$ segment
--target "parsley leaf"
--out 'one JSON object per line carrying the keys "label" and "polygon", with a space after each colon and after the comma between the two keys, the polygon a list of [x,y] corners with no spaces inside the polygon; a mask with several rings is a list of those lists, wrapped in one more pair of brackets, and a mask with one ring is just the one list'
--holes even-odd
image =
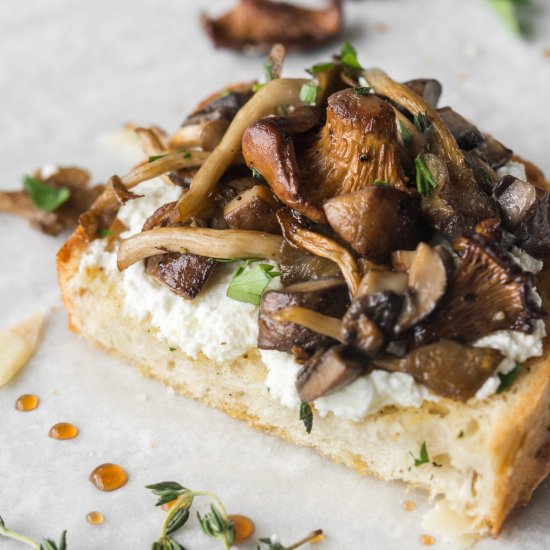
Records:
{"label": "parsley leaf", "polygon": [[363,86],[365,87],[358,87],[354,88],[355,95],[362,96],[370,95],[373,90],[373,88],[368,86]]}
{"label": "parsley leaf", "polygon": [[319,63],[314,65],[308,69],[307,68],[307,72],[313,75],[317,74],[318,73],[328,71],[334,67],[334,63],[330,62],[325,62],[327,63]]}
{"label": "parsley leaf", "polygon": [[111,229],[98,228],[96,233],[98,238],[103,238],[108,237],[113,235],[113,230]]}
{"label": "parsley leaf", "polygon": [[427,113],[423,112],[425,113],[419,113],[415,114],[413,120],[414,124],[418,130],[422,133],[425,133],[429,128],[431,126]]}
{"label": "parsley leaf", "polygon": [[434,178],[432,174],[426,164],[420,153],[415,159],[416,179],[416,183],[417,189],[420,194],[425,197],[429,196],[433,190],[437,187],[437,183]]}
{"label": "parsley leaf", "polygon": [[176,153],[182,153],[183,158],[187,159],[192,157],[190,152],[185,150],[186,149],[179,149],[174,152],[162,153],[164,154],[149,156],[148,158],[148,162],[153,162],[166,156],[169,155]]}
{"label": "parsley leaf", "polygon": [[301,89],[299,97],[302,102],[308,104],[315,104],[317,97],[319,89],[318,87],[312,84],[304,84]]}
{"label": "parsley leaf", "polygon": [[513,370],[506,374],[499,374],[500,381],[500,385],[498,387],[496,391],[497,394],[501,393],[507,389],[512,385],[519,375],[521,371],[521,364],[516,361],[515,366]]}
{"label": "parsley leaf", "polygon": [[274,271],[275,267],[270,264],[259,264],[252,268],[247,269],[251,261],[247,260],[236,271],[227,291],[228,297],[237,301],[259,305],[261,297],[263,293],[272,279],[280,275],[280,272]]}
{"label": "parsley leaf", "polygon": [[411,452],[411,456],[413,457],[415,467],[418,467],[422,465],[430,462],[430,461],[427,449],[426,442],[424,441],[421,446],[420,450],[420,454],[419,458],[415,458]]}
{"label": "parsley leaf", "polygon": [[405,146],[405,147],[409,147],[412,145],[413,141],[413,137],[409,131],[407,129],[403,123],[399,122],[400,130],[401,137]]}
{"label": "parsley leaf", "polygon": [[375,179],[373,183],[375,187],[384,187],[389,186],[389,183],[387,181],[378,179]]}
{"label": "parsley leaf", "polygon": [[350,43],[346,41],[341,48],[340,57],[342,64],[350,68],[362,70],[363,68],[359,62],[357,58],[357,51]]}
{"label": "parsley leaf", "polygon": [[517,7],[520,5],[526,5],[530,3],[530,0],[489,0],[490,4],[499,16],[508,29],[518,36],[524,34],[524,29],[519,21]]}
{"label": "parsley leaf", "polygon": [[267,184],[267,182],[260,172],[255,168],[254,167],[250,170],[252,170],[252,177],[259,180],[262,184]]}
{"label": "parsley leaf", "polygon": [[57,188],[51,187],[36,178],[29,176],[24,176],[24,189],[28,192],[33,203],[38,209],[48,212],[53,212],[63,204],[70,198],[70,190],[65,187]]}
{"label": "parsley leaf", "polygon": [[310,404],[306,402],[302,402],[300,408],[299,418],[304,424],[307,434],[311,433],[313,420],[313,415],[312,410]]}

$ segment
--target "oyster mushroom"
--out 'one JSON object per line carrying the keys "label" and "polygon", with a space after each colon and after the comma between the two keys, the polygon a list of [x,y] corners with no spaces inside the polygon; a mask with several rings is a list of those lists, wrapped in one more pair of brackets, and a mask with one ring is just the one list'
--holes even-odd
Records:
{"label": "oyster mushroom", "polygon": [[292,322],[275,320],[274,315],[283,308],[298,307],[315,311],[324,315],[339,319],[343,316],[349,303],[349,299],[345,283],[338,279],[328,279],[295,284],[280,290],[269,290],[263,294],[260,302],[258,348],[291,352],[294,347],[309,351],[333,341],[331,338]]}
{"label": "oyster mushroom", "polygon": [[367,372],[368,366],[352,352],[344,346],[334,346],[327,349],[320,350],[310,358],[298,373],[296,385],[300,399],[305,402],[310,402],[318,398],[331,393],[352,382],[361,375]]}
{"label": "oyster mushroom", "polygon": [[359,254],[373,261],[386,261],[393,250],[414,248],[421,237],[420,202],[418,196],[384,185],[367,187],[366,189],[334,197],[324,202],[323,208],[328,222],[335,232]]}
{"label": "oyster mushroom", "polygon": [[450,107],[438,108],[437,112],[445,125],[449,130],[455,139],[460,149],[465,150],[473,149],[482,145],[485,141],[484,135],[479,131],[477,127],[468,121]]}
{"label": "oyster mushroom", "polygon": [[[501,214],[501,218],[504,225],[508,230],[513,231],[526,217],[530,208],[534,205],[538,198],[537,188],[529,183],[510,175],[502,177],[495,187],[494,191],[494,195]],[[539,190],[541,194],[545,193]]]}
{"label": "oyster mushroom", "polygon": [[[248,128],[243,139],[243,155],[248,166],[259,171],[282,202],[315,221],[324,223],[325,217],[321,207],[324,201],[335,196],[360,190],[373,185],[376,180],[383,181],[398,189],[406,190],[400,156],[395,115],[391,106],[373,94],[361,95],[350,88],[331,94],[328,101],[326,122],[315,139],[303,140],[301,144],[291,138],[293,134],[287,130],[288,118],[282,116],[276,124],[270,118],[257,121]],[[299,130],[304,131],[309,129],[304,125]]]}
{"label": "oyster mushroom", "polygon": [[272,44],[279,43],[290,49],[301,49],[310,48],[334,38],[340,33],[342,22],[342,11],[341,0],[331,0],[327,8],[319,10],[306,9],[283,2],[274,2],[270,0],[240,0],[236,7],[231,11],[217,19],[210,19],[203,15],[201,21],[203,27],[214,43],[215,47],[249,51],[267,51]]}
{"label": "oyster mushroom", "polygon": [[400,359],[394,358],[379,358],[372,360],[372,365],[378,368],[392,372],[403,372],[411,375],[438,395],[458,400],[465,401],[474,396],[488,378],[492,375],[503,358],[499,351],[493,349],[472,347],[450,340],[442,340],[435,343],[416,348]]}
{"label": "oyster mushroom", "polygon": [[268,187],[257,185],[239,194],[224,206],[224,217],[229,227],[233,229],[241,229],[256,230],[271,233],[280,233],[280,228],[276,216],[277,203]]}
{"label": "oyster mushroom", "polygon": [[460,241],[461,253],[454,274],[450,279],[448,288],[440,305],[426,321],[415,326],[415,342],[420,345],[443,339],[451,339],[466,343],[472,342],[490,333],[500,330],[515,330],[528,333],[532,332],[535,320],[542,317],[544,313],[531,299],[531,294],[534,284],[532,274],[527,273],[494,241],[485,238],[478,234],[466,237]]}
{"label": "oyster mushroom", "polygon": [[429,105],[435,108],[442,94],[442,85],[437,79],[415,79],[402,83],[419,96]]}

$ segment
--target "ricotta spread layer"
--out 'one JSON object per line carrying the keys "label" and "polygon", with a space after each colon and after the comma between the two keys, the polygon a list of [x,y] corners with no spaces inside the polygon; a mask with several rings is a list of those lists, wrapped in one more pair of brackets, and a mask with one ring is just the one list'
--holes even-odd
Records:
{"label": "ricotta spread layer", "polygon": [[[85,273],[88,268],[99,267],[118,278],[124,295],[124,310],[127,315],[138,320],[146,320],[156,329],[159,341],[168,347],[176,347],[194,359],[201,354],[216,362],[230,362],[256,347],[258,332],[258,307],[227,298],[226,292],[235,268],[233,264],[220,264],[200,294],[191,301],[182,298],[146,275],[142,261],[119,273],[116,264],[116,250],[109,253],[102,239],[95,239],[81,259],[80,271]],[[424,400],[439,400],[437,396],[406,373],[393,373],[377,370],[362,377],[340,390],[315,400],[314,405],[320,415],[325,416],[330,413],[347,419],[359,420],[389,405],[398,405],[404,407],[419,407]],[[499,349],[505,357],[497,371],[478,392],[475,398],[482,399],[494,393],[500,383],[499,373],[511,372],[517,362],[542,354],[542,340],[546,333],[544,322],[536,321],[535,330],[531,335],[515,331],[498,331],[477,341],[474,345]],[[118,218],[129,228],[120,235],[123,239],[140,232],[144,222],[161,205],[178,199],[182,189],[155,178],[139,185],[132,191],[145,196],[128,202],[119,209]],[[290,354],[276,351],[260,350],[261,357],[268,370],[266,384],[273,397],[289,408],[299,408],[300,402],[295,385],[296,375],[301,367]],[[542,263],[518,249],[512,249],[513,258],[526,270],[536,272],[542,268]],[[273,288],[280,284],[273,279]]]}

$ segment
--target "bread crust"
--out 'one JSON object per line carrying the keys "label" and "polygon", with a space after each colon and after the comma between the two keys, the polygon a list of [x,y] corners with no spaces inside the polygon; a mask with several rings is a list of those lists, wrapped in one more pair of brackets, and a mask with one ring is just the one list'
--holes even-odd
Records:
{"label": "bread crust", "polygon": [[[148,361],[129,348],[124,348],[120,341],[108,343],[91,330],[86,305],[95,291],[110,284],[101,270],[91,275],[87,285],[78,280],[80,259],[89,244],[83,229],[79,226],[60,250],[57,257],[58,276],[64,303],[68,313],[70,330],[81,334],[95,345],[136,365],[145,375],[153,377],[172,387],[179,393],[203,402],[247,423],[258,430],[275,435],[292,443],[312,447],[318,452],[353,469],[362,475],[370,475],[384,479],[399,479],[424,488],[434,494],[442,493],[440,488],[421,478],[416,479],[414,470],[403,468],[388,473],[370,459],[367,452],[369,441],[363,441],[364,435],[377,429],[392,430],[399,424],[417,430],[448,430],[453,418],[471,418],[470,423],[486,419],[491,433],[483,439],[485,447],[474,450],[481,444],[475,439],[486,426],[480,425],[472,436],[472,452],[487,453],[489,464],[481,475],[475,471],[471,481],[473,494],[481,476],[485,478],[478,492],[492,492],[492,495],[480,494],[477,499],[489,502],[483,510],[469,510],[466,514],[474,529],[483,534],[498,534],[506,518],[514,508],[527,504],[534,490],[550,471],[550,352],[547,339],[544,344],[544,354],[525,363],[525,368],[511,389],[480,402],[465,404],[444,400],[437,404],[426,402],[419,408],[404,409],[389,407],[359,422],[354,422],[332,416],[322,418],[315,414],[314,429],[309,437],[297,423],[295,411],[286,408],[267,395],[261,397],[261,389],[266,370],[255,351],[229,365],[216,365],[205,357],[202,366],[224,371],[225,376],[219,383],[233,389],[232,376],[241,381],[247,377],[245,384],[250,386],[257,402],[245,402],[235,386],[235,396],[220,398],[219,394],[181,382],[176,373],[193,367],[194,362],[180,352],[174,369],[174,354],[168,354],[165,347],[159,346],[155,335],[142,328],[140,338],[149,339],[148,346],[157,345],[168,367],[158,368],[158,358]],[[545,307],[550,310],[550,267],[546,265],[538,277],[538,285]],[[129,333],[140,329],[134,326],[129,332],[127,325],[130,321],[118,309],[118,324],[124,325]],[[101,325],[99,308],[92,316],[95,323]],[[435,479],[446,467],[434,470]],[[446,495],[451,505],[453,496]],[[105,324],[113,321],[104,317]]]}

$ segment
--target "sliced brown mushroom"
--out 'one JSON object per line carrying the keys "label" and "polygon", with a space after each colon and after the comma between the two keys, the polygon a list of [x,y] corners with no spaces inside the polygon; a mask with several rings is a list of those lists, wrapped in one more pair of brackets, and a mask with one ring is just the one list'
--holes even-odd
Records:
{"label": "sliced brown mushroom", "polygon": [[396,333],[404,332],[429,315],[437,306],[445,294],[448,282],[447,270],[443,258],[435,249],[425,243],[420,243],[408,271],[408,283],[409,287],[405,295],[403,309],[398,319],[395,329]]}
{"label": "sliced brown mushroom", "polygon": [[20,216],[27,220],[35,227],[49,235],[56,235],[65,229],[76,227],[80,215],[89,208],[104,189],[104,185],[90,186],[90,176],[87,171],[76,167],[62,167],[47,178],[43,178],[39,170],[32,176],[53,189],[67,188],[70,192],[68,200],[53,211],[45,211],[38,208],[33,202],[27,190],[0,192],[0,210]]}
{"label": "sliced brown mushroom", "polygon": [[485,142],[472,151],[483,159],[494,171],[506,164],[512,157],[513,151],[491,136],[486,134],[485,137]]}
{"label": "sliced brown mushroom", "polygon": [[524,217],[515,229],[514,234],[517,246],[521,248],[534,257],[542,259],[550,255],[550,194],[537,188],[537,200],[525,213]]}
{"label": "sliced brown mushroom", "polygon": [[367,366],[344,346],[334,346],[324,350],[320,350],[310,358],[298,374],[296,385],[300,399],[305,402],[311,402],[318,398],[329,394],[352,382],[367,371]]}
{"label": "sliced brown mushroom", "polygon": [[262,231],[270,233],[280,233],[280,228],[276,216],[277,203],[269,189],[262,185],[257,185],[238,195],[225,205],[224,210],[224,217],[229,227],[235,229],[245,229]]}
{"label": "sliced brown mushroom", "polygon": [[[337,195],[354,192],[372,185],[377,180],[387,182],[390,186],[405,190],[394,111],[390,105],[372,94],[362,95],[349,88],[333,94],[328,98],[327,119],[318,136],[311,135],[300,142],[291,138],[299,132],[289,131],[290,117],[268,118],[256,122],[247,129],[243,141],[243,155],[249,167],[259,171],[282,202],[317,222],[325,222],[325,217],[321,207],[323,201]],[[304,132],[313,127],[303,124],[299,131]]]}
{"label": "sliced brown mushroom", "polygon": [[258,346],[261,349],[267,349],[283,351],[290,351],[294,348],[300,348],[309,351],[334,340],[304,327],[290,322],[278,322],[272,316],[283,308],[295,306],[315,311],[334,318],[341,318],[345,312],[349,303],[349,299],[345,283],[338,279],[326,279],[328,280],[310,281],[293,285],[281,290],[269,290],[262,295],[260,306]]}
{"label": "sliced brown mushroom", "polygon": [[272,44],[279,43],[290,49],[307,49],[334,38],[339,34],[342,23],[342,11],[341,0],[332,0],[326,9],[317,10],[307,9],[283,2],[274,2],[270,0],[240,0],[236,7],[231,11],[217,19],[210,19],[203,15],[201,19],[203,27],[217,47],[248,51],[267,51]]}
{"label": "sliced brown mushroom", "polygon": [[404,85],[411,89],[415,93],[421,97],[429,106],[436,108],[442,93],[442,85],[438,80],[432,79],[415,79],[403,83]]}
{"label": "sliced brown mushroom", "polygon": [[441,341],[414,349],[403,358],[378,358],[372,361],[373,366],[392,372],[403,372],[411,375],[419,382],[426,386],[438,395],[458,400],[465,401],[474,396],[488,378],[492,375],[503,358],[498,350],[487,348],[475,348],[450,340]]}
{"label": "sliced brown mushroom", "polygon": [[281,283],[286,287],[293,284],[313,280],[341,277],[341,272],[339,267],[333,262],[325,258],[312,254],[306,252],[291,245],[285,240],[282,245],[279,266],[279,270],[281,273]]}
{"label": "sliced brown mushroom", "polygon": [[527,273],[493,240],[487,239],[478,234],[461,239],[461,253],[455,272],[450,281],[448,289],[441,304],[426,321],[415,327],[415,340],[417,344],[423,344],[443,339],[450,339],[467,343],[472,342],[497,330],[516,330],[528,333],[532,332],[535,320],[543,316],[543,311],[530,299],[534,283],[532,274]]}
{"label": "sliced brown mushroom", "polygon": [[[525,219],[530,208],[534,205],[537,200],[537,188],[529,183],[521,180],[511,175],[507,175],[502,178],[495,187],[494,192],[495,199],[499,208],[504,226],[511,231],[515,230],[518,225]],[[545,193],[540,190],[540,194]]]}
{"label": "sliced brown mushroom", "polygon": [[335,232],[359,254],[373,261],[386,261],[394,249],[413,249],[422,237],[422,228],[420,216],[420,202],[418,196],[384,185],[377,185],[352,193],[337,196],[326,201],[322,206],[328,222]]}
{"label": "sliced brown mushroom", "polygon": [[484,135],[479,131],[477,127],[468,121],[450,107],[437,108],[437,112],[445,125],[449,130],[455,139],[459,147],[463,150],[469,150],[481,146],[485,141]]}

